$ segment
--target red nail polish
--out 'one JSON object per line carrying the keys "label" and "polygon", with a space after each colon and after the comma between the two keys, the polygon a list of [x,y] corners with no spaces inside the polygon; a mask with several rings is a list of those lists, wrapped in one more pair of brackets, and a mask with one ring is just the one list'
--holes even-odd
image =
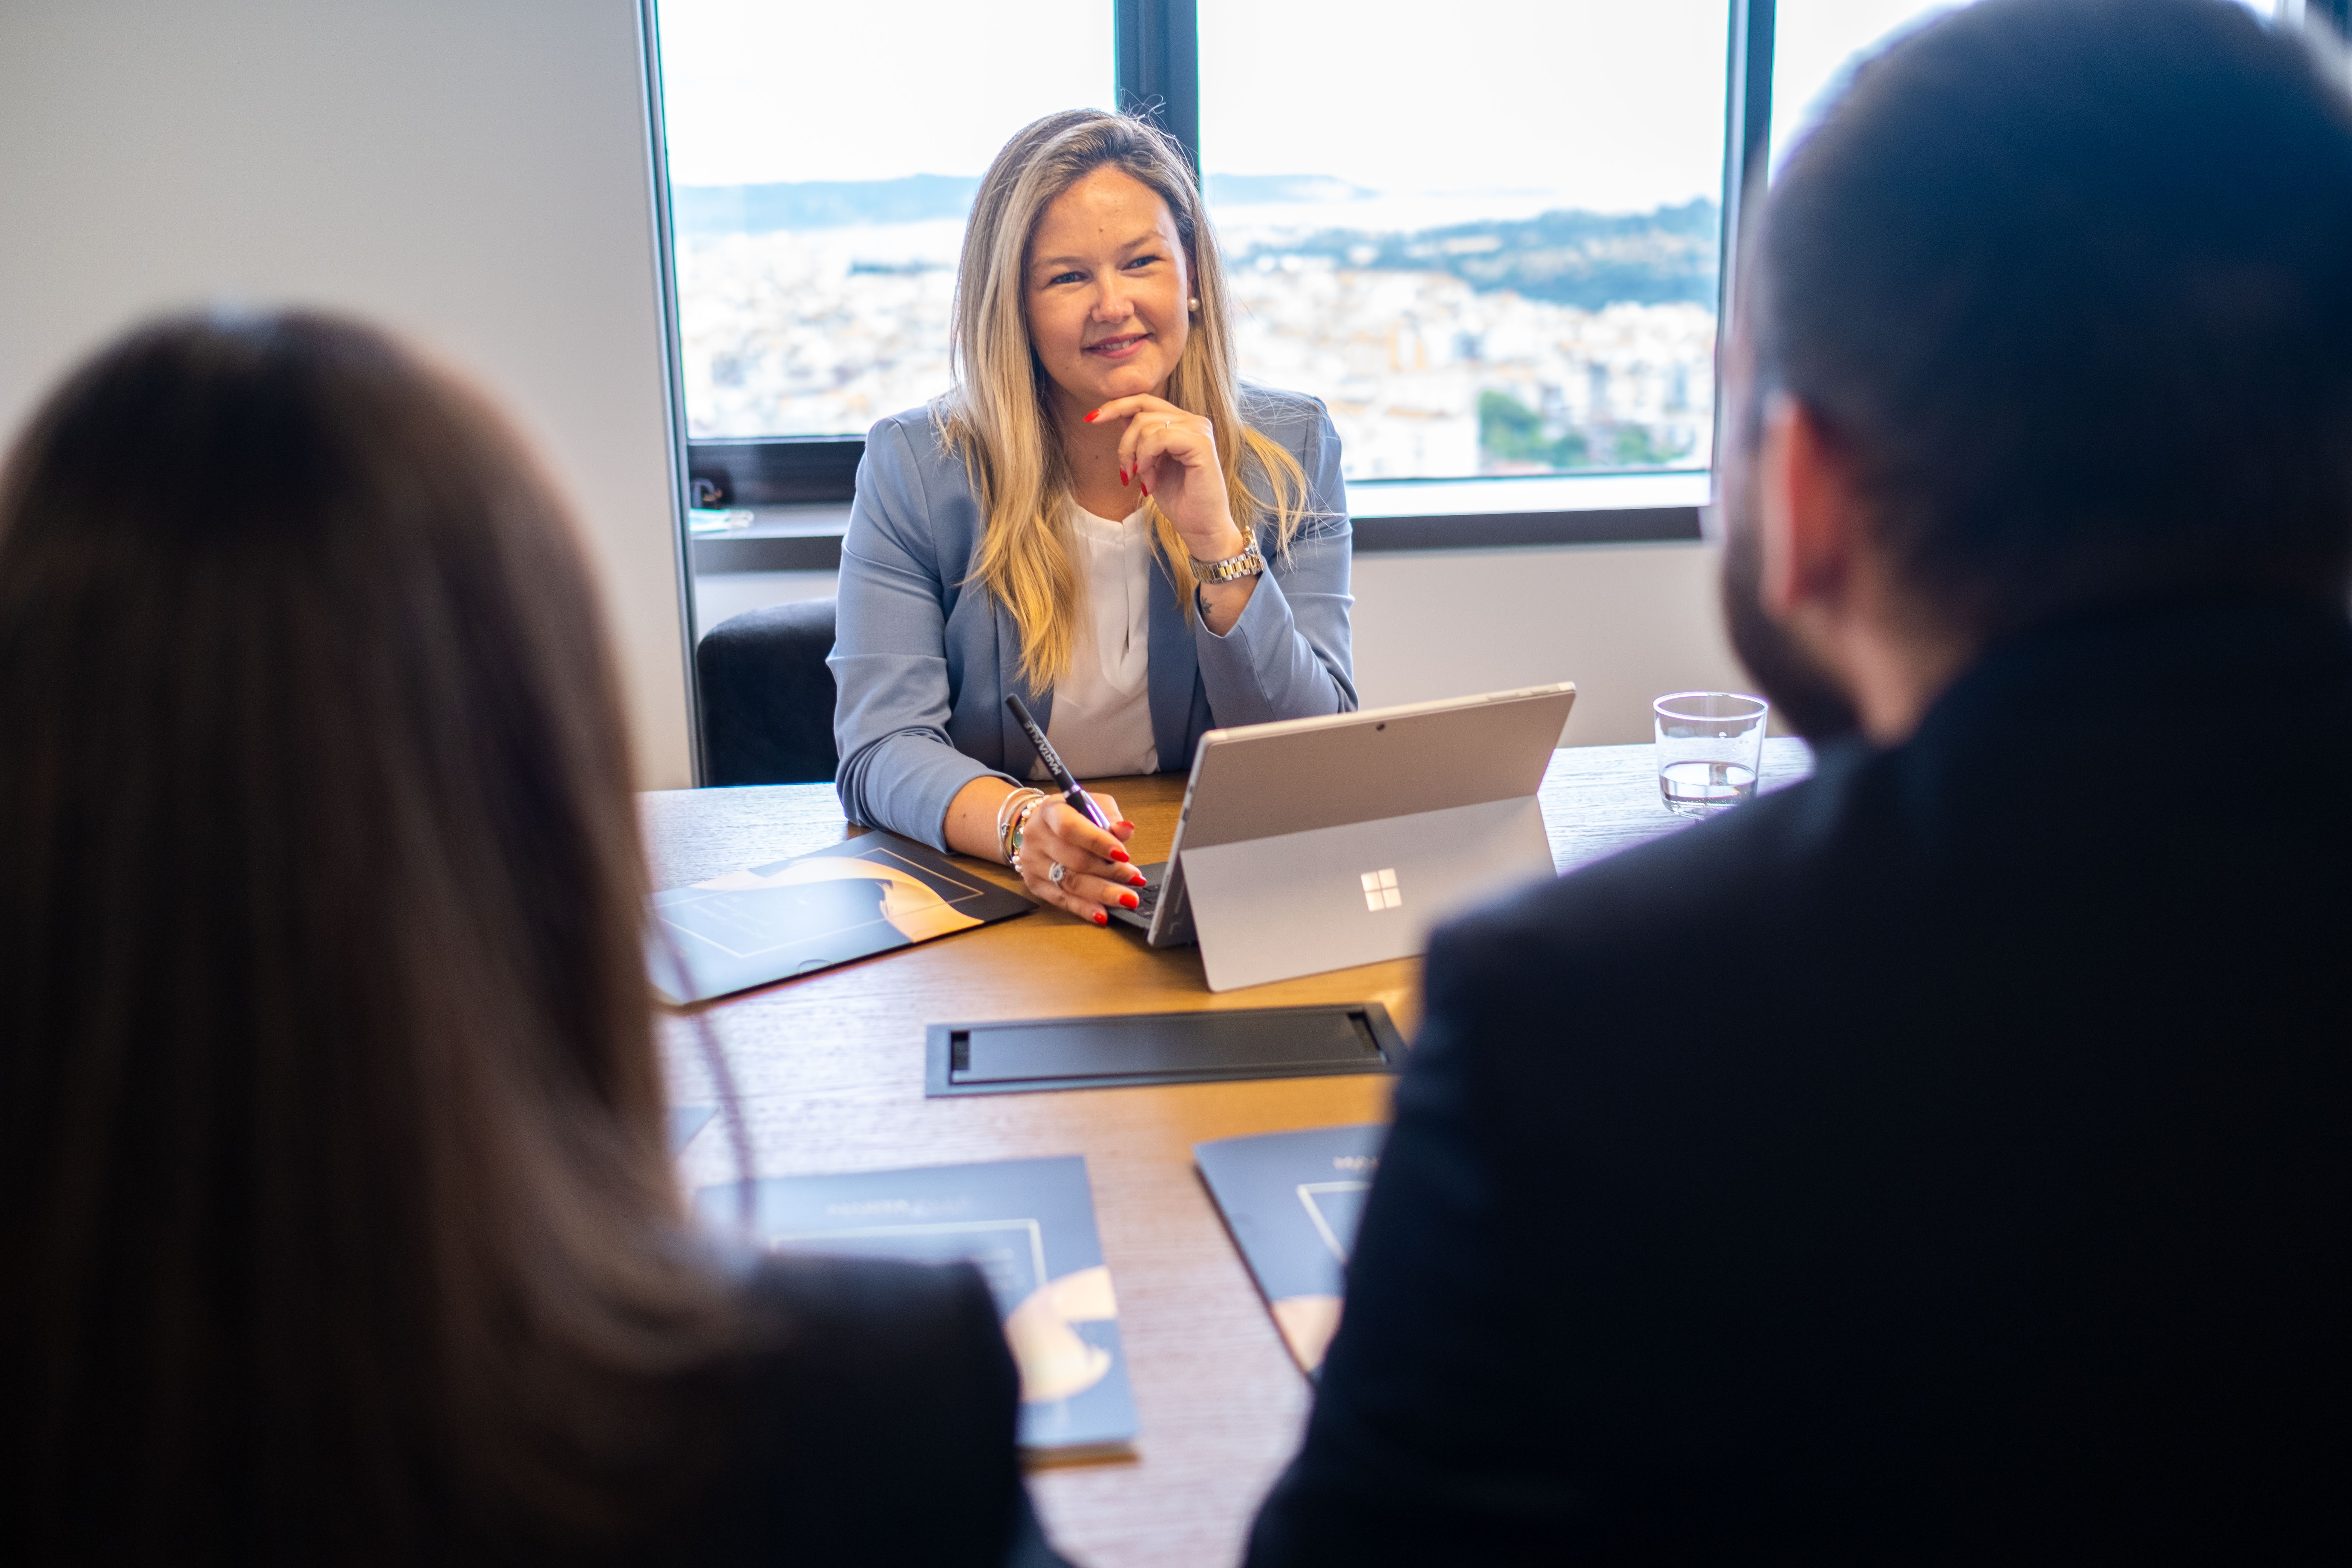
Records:
{"label": "red nail polish", "polygon": [[1130,892],[1120,894],[1122,906],[1128,910],[1133,910],[1139,908],[1139,900],[1137,895]]}
{"label": "red nail polish", "polygon": [[1098,909],[1093,915],[1094,922],[1100,926],[1108,926],[1108,914]]}
{"label": "red nail polish", "polygon": [[1123,848],[1114,848],[1112,852],[1112,858],[1117,861],[1123,862],[1129,862],[1131,858]]}
{"label": "red nail polish", "polygon": [[1129,472],[1123,468],[1120,471],[1120,481],[1123,487],[1129,483]]}
{"label": "red nail polish", "polygon": [[1148,486],[1143,486],[1139,483],[1139,487],[1143,497],[1148,499],[1150,495]]}
{"label": "red nail polish", "polygon": [[1084,422],[1091,423],[1095,421],[1099,414],[1099,409],[1089,413],[1084,416]]}
{"label": "red nail polish", "polygon": [[1115,825],[1117,828],[1130,831],[1134,830],[1136,825],[1129,820],[1123,819]]}
{"label": "red nail polish", "polygon": [[1148,886],[1148,879],[1139,872],[1134,872],[1131,877],[1131,885],[1139,887]]}

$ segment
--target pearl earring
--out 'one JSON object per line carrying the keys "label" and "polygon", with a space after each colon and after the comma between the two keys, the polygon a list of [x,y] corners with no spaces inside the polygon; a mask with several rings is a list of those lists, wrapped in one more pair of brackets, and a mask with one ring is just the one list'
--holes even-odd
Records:
{"label": "pearl earring", "polygon": [[1194,295],[1190,300],[1190,309],[1194,311],[1198,311],[1200,308],[1200,300],[1198,297]]}

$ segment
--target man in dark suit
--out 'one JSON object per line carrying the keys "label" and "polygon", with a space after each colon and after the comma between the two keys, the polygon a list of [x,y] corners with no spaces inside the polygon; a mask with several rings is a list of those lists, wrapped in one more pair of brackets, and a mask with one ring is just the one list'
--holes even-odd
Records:
{"label": "man in dark suit", "polygon": [[1404,1079],[1306,1444],[1256,1522],[1253,1565],[1632,1561],[1982,1562],[2352,1557],[2352,110],[2301,44],[2220,0],[1980,0],[1872,63],[1777,180],[1746,282],[1731,384],[1730,596],[1750,665],[1832,740],[1810,781],[1454,924],[1431,950],[1425,1026]]}

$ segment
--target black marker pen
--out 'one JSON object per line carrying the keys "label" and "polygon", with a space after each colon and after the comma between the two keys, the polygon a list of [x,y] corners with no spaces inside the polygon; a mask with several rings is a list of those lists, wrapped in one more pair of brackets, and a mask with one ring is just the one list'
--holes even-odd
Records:
{"label": "black marker pen", "polygon": [[1063,790],[1065,802],[1107,833],[1113,827],[1097,805],[1066,768],[1018,695],[1007,695],[1004,704],[1022,727],[1055,783]]}

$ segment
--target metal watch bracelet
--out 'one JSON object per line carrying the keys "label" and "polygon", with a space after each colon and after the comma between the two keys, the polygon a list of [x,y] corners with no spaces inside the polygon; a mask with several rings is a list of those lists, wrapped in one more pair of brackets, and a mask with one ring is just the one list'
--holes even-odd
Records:
{"label": "metal watch bracelet", "polygon": [[1225,584],[1245,577],[1260,575],[1266,571],[1266,563],[1254,539],[1241,553],[1215,562],[1205,562],[1194,557],[1189,561],[1196,580],[1203,584]]}

